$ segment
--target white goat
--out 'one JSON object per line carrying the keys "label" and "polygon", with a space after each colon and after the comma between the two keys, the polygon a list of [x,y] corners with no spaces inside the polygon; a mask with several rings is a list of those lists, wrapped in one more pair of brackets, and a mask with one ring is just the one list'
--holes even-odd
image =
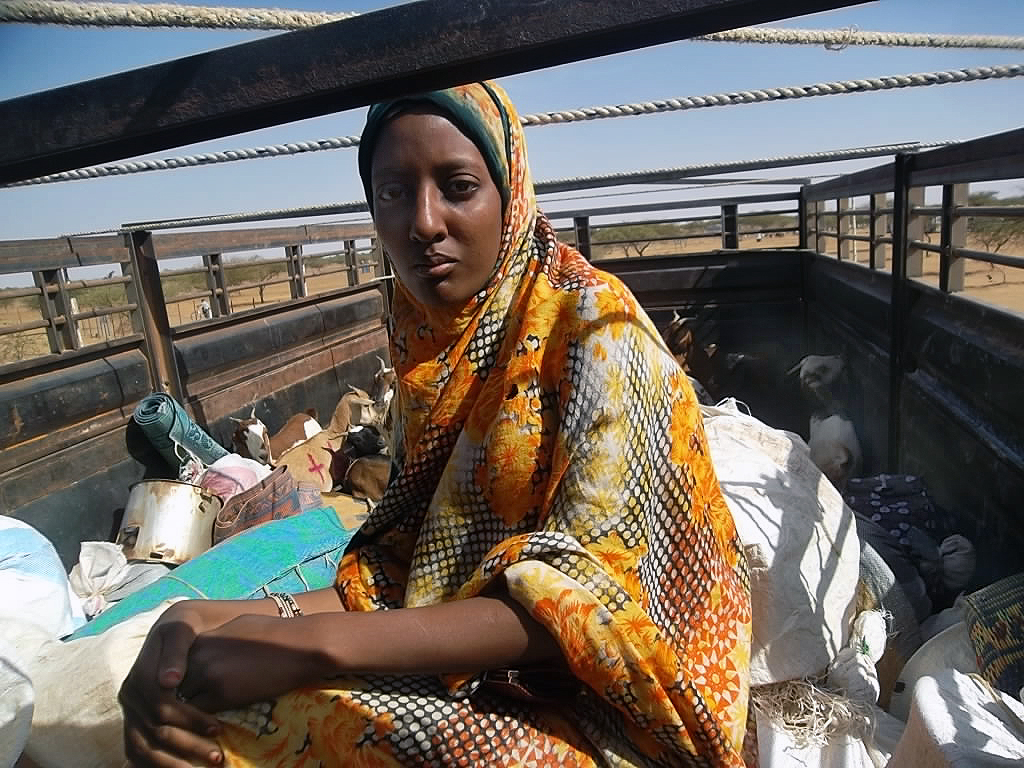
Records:
{"label": "white goat", "polygon": [[839,414],[814,414],[810,420],[810,436],[808,444],[811,459],[841,493],[845,490],[848,480],[859,475],[862,463],[861,447],[852,422]]}

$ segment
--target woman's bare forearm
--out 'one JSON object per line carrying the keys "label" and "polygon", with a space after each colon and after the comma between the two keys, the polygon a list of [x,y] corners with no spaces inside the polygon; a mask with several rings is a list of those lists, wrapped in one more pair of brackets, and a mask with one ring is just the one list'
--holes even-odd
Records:
{"label": "woman's bare forearm", "polygon": [[[303,615],[288,622],[289,645],[308,654],[310,680],[352,673],[409,674],[469,673],[490,669],[534,663],[559,657],[561,652],[554,638],[519,604],[503,592],[417,608],[345,612],[334,588],[328,588],[294,595]],[[202,602],[212,627],[244,615],[278,616],[276,604],[270,599]]]}
{"label": "woman's bare forearm", "polygon": [[532,664],[560,657],[561,651],[555,639],[515,601],[503,595],[476,597],[423,607],[381,611],[319,614],[304,618],[314,645],[321,653],[319,665],[328,676],[350,673],[409,674],[469,673],[492,669]]}

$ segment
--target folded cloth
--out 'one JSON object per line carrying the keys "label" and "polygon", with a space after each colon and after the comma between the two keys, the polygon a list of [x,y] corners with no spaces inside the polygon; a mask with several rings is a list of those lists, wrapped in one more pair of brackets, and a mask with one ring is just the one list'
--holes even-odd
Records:
{"label": "folded cloth", "polygon": [[192,420],[177,401],[163,393],[153,393],[141,400],[133,414],[133,419],[140,427],[148,439],[171,467],[178,468],[182,461],[175,449],[175,445],[180,445],[208,466],[229,453]]}
{"label": "folded cloth", "polygon": [[212,539],[214,546],[228,538],[263,523],[292,516],[324,505],[319,489],[304,483],[297,484],[287,468],[280,466],[254,486],[229,498],[214,520]]}
{"label": "folded cloth", "polygon": [[272,521],[248,530],[223,542],[177,568],[148,586],[117,603],[73,635],[71,639],[95,635],[141,612],[152,609],[162,601],[178,597],[194,599],[247,599],[265,597],[270,591],[299,592],[333,586],[337,565],[356,529],[344,527],[333,508],[323,507],[284,519]]}

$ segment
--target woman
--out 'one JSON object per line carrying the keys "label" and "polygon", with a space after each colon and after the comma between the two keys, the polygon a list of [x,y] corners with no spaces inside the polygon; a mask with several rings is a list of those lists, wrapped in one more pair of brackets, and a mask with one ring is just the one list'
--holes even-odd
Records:
{"label": "woman", "polygon": [[258,601],[180,603],[160,618],[122,690],[128,754],[136,765],[327,766],[358,765],[738,765],[747,712],[750,617],[747,568],[713,472],[694,394],[650,321],[624,286],[560,242],[536,205],[520,121],[504,93],[492,83],[481,83],[373,106],[360,144],[359,167],[377,230],[398,277],[391,329],[392,357],[400,376],[395,477],[339,566],[336,589]]}

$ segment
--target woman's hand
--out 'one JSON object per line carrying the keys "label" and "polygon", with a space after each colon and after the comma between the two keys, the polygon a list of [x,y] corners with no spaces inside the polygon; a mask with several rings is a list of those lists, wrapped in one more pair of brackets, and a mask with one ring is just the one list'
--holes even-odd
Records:
{"label": "woman's hand", "polygon": [[119,700],[124,712],[125,728],[125,753],[134,767],[187,768],[195,764],[216,766],[223,760],[220,750],[214,738],[219,728],[217,719],[178,698],[177,689],[185,677],[188,652],[198,634],[231,619],[224,604],[216,601],[182,601],[166,610],[150,630],[139,656],[121,687]]}
{"label": "woman's hand", "polygon": [[[314,633],[310,632],[305,618],[285,619],[245,614],[217,628],[200,634],[189,649],[187,672],[179,690],[188,703],[208,713],[237,708],[272,698],[321,679],[326,671],[322,658],[323,654],[313,641]],[[334,621],[345,619],[342,613]]]}

